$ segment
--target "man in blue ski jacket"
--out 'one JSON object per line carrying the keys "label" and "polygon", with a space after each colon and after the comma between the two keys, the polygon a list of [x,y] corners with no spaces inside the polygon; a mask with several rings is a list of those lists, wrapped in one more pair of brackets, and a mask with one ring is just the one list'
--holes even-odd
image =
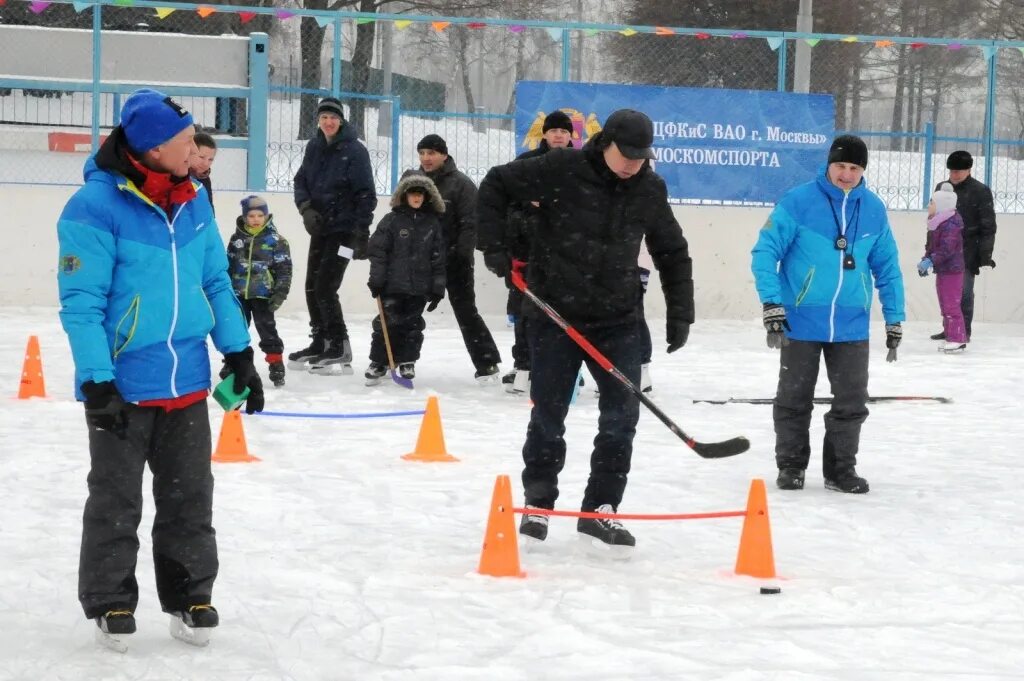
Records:
{"label": "man in blue ski jacket", "polygon": [[101,633],[114,636],[134,633],[138,588],[135,572],[139,542],[137,530],[141,518],[143,472],[147,462],[152,472],[155,512],[152,539],[158,597],[163,610],[171,614],[183,634],[195,629],[198,639],[219,621],[209,599],[219,566],[212,516],[211,432],[206,402],[211,375],[206,338],[210,336],[235,375],[234,390],[251,389],[245,409],[249,414],[263,409],[263,390],[254,366],[247,327],[228,277],[225,250],[204,188],[189,178],[189,156],[195,151],[193,117],[165,94],[143,88],[124,102],[120,123],[85,167],[85,183],[67,203],[58,221],[60,318],[73,354],[77,398],[85,402],[91,460],[79,568],[79,598],[86,616],[97,621]]}
{"label": "man in blue ski jacket", "polygon": [[887,361],[894,361],[902,336],[901,322],[905,319],[903,282],[898,261],[898,251],[882,201],[866,187],[863,175],[869,158],[866,146],[859,137],[844,135],[833,140],[826,165],[814,180],[788,191],[775,206],[752,251],[752,269],[763,311],[768,347],[781,349],[779,381],[773,411],[776,438],[777,486],[785,490],[802,489],[810,454],[809,429],[820,359],[823,354],[833,397],[830,411],[826,415],[822,461],[825,487],[848,493],[867,493],[870,485],[855,470],[861,426],[867,417],[870,312],[873,286],[879,291],[886,331]]}

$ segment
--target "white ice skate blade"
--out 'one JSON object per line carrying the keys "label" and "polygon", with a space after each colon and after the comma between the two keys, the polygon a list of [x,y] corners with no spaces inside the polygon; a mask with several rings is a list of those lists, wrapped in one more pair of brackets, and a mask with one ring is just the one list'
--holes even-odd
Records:
{"label": "white ice skate blade", "polygon": [[310,365],[307,361],[292,360],[288,360],[287,364],[287,368],[296,371],[307,371],[310,369]]}
{"label": "white ice skate blade", "polygon": [[545,547],[545,542],[529,535],[519,533],[518,538],[520,543],[520,547],[523,553],[530,554],[534,554],[542,552]]}
{"label": "white ice skate blade", "polygon": [[372,387],[380,385],[383,381],[383,377],[379,378],[365,379],[365,386]]}
{"label": "white ice skate blade", "polygon": [[189,628],[179,617],[172,615],[169,624],[169,631],[172,637],[193,646],[200,647],[204,647],[209,644],[212,631],[212,628]]}
{"label": "white ice skate blade", "polygon": [[353,375],[354,371],[351,364],[330,364],[328,365],[309,365],[309,373],[316,375],[334,376],[343,375]]}
{"label": "white ice skate blade", "polygon": [[493,384],[500,383],[501,378],[499,374],[495,372],[495,374],[486,376],[476,377],[476,381],[482,386],[485,386]]}
{"label": "white ice skate blade", "polygon": [[95,639],[98,644],[113,651],[123,654],[127,652],[128,648],[127,642],[129,634],[111,634],[104,632],[97,627],[95,631]]}
{"label": "white ice skate blade", "polygon": [[635,547],[620,545],[609,545],[589,535],[578,533],[578,543],[581,550],[588,555],[604,559],[609,559],[619,561],[627,561],[632,559]]}

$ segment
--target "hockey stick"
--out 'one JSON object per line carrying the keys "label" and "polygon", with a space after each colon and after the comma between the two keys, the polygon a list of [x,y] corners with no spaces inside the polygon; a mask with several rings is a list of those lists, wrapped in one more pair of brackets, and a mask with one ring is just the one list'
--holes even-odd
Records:
{"label": "hockey stick", "polygon": [[391,377],[395,383],[410,390],[414,388],[412,381],[399,375],[396,371],[396,367],[393,356],[382,302],[379,296],[376,300],[379,312],[379,316]]}
{"label": "hockey stick", "polygon": [[511,276],[512,283],[546,313],[548,317],[562,329],[593,359],[604,369],[624,385],[665,425],[701,457],[714,459],[737,455],[748,450],[750,446],[749,440],[742,436],[719,442],[699,442],[688,435],[663,412],[631,381],[583,336],[563,318],[548,304],[535,295],[527,286],[520,272],[512,271]]}
{"label": "hockey stick", "polygon": [[[952,398],[937,396],[879,396],[875,397],[868,397],[867,402],[871,403],[912,401],[927,402],[934,402],[944,404],[948,404],[953,402]],[[727,404],[741,404],[770,405],[774,404],[774,398],[730,398],[726,399],[694,399],[692,403],[705,403],[718,405]],[[814,404],[831,404],[832,397],[816,397],[812,399]]]}

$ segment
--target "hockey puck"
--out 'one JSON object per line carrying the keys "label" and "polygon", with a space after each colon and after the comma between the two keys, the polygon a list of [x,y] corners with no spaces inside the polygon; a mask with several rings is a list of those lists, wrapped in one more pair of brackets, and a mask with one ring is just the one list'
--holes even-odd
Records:
{"label": "hockey puck", "polygon": [[761,586],[760,589],[760,595],[772,595],[781,593],[781,588],[777,586]]}

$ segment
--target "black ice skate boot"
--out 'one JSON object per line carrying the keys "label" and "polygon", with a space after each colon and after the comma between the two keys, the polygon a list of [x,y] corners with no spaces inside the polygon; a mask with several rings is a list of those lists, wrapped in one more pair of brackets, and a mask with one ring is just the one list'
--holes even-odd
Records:
{"label": "black ice skate boot", "polygon": [[171,619],[169,629],[172,636],[188,644],[202,647],[208,645],[212,629],[219,625],[219,616],[215,608],[209,604],[191,605],[186,611],[171,613]]}
{"label": "black ice skate boot", "polygon": [[95,618],[97,626],[96,637],[97,642],[106,647],[124,654],[127,650],[127,636],[136,632],[136,621],[133,614],[130,610],[124,609],[122,610],[109,610],[105,614]]}
{"label": "black ice skate boot", "polygon": [[289,367],[295,370],[308,370],[310,361],[324,352],[325,346],[325,339],[319,335],[319,331],[314,329],[311,335],[312,340],[309,346],[288,355]]}
{"label": "black ice skate boot", "polygon": [[[549,516],[526,513],[522,515],[519,531],[520,535],[527,537],[535,541],[540,542],[545,540],[548,534]],[[527,504],[525,508],[541,508]]]}
{"label": "black ice skate boot", "polygon": [[[635,538],[617,519],[589,518],[579,518],[577,525],[577,530],[581,535],[580,539],[594,552],[619,558],[628,558],[635,546]],[[594,512],[604,514],[616,514],[616,509],[609,504],[604,504],[593,510]]]}
{"label": "black ice skate boot", "polygon": [[477,381],[482,384],[487,384],[499,381],[498,375],[499,371],[497,365],[490,364],[477,367],[474,376]]}
{"label": "black ice skate boot", "polygon": [[776,483],[778,488],[782,490],[800,490],[804,488],[805,476],[805,470],[796,468],[780,468]]}
{"label": "black ice skate boot", "polygon": [[403,378],[411,380],[415,378],[415,362],[405,362],[398,365],[397,369],[400,376]]}
{"label": "black ice skate boot", "polygon": [[869,483],[863,478],[858,476],[854,467],[850,467],[845,469],[837,470],[834,475],[830,477],[826,477],[824,482],[826,489],[847,493],[858,494],[863,494],[869,492]]}
{"label": "black ice skate boot", "polygon": [[310,360],[309,373],[325,375],[353,374],[351,364],[353,357],[350,342],[348,338],[337,340],[327,340],[323,352]]}
{"label": "black ice skate boot", "polygon": [[375,362],[371,362],[364,373],[365,385],[370,386],[374,386],[379,384],[388,371],[388,367],[380,363]]}

